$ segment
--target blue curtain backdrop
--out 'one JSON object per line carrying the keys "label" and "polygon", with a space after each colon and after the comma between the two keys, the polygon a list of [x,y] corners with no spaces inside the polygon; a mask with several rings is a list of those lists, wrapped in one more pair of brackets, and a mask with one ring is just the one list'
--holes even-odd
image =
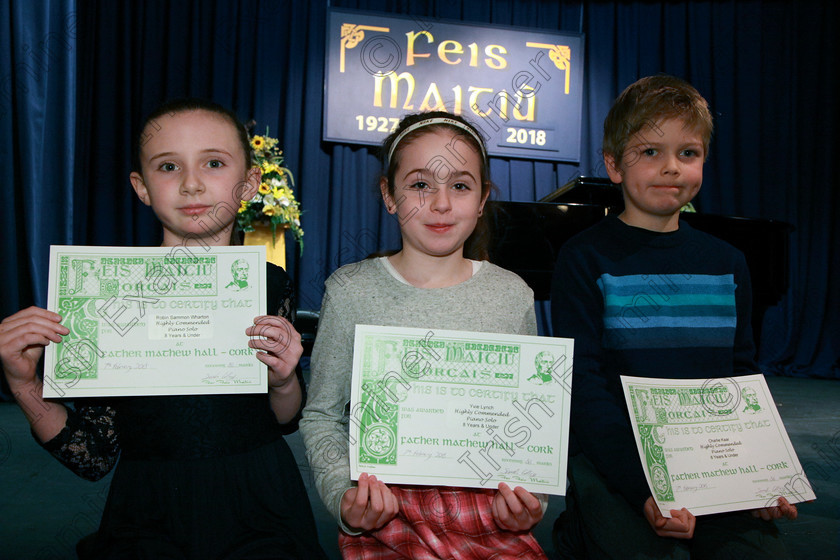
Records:
{"label": "blue curtain backdrop", "polygon": [[49,244],[66,244],[78,242],[74,229],[78,204],[73,182],[76,118],[74,103],[76,95],[76,26],[75,1],[50,1],[43,5],[28,2],[0,3],[0,161],[0,188],[3,204],[0,222],[2,277],[2,313],[4,317],[22,306],[44,302],[48,270],[45,265]]}
{"label": "blue curtain backdrop", "polygon": [[[144,114],[166,98],[185,95],[205,96],[232,107],[244,121],[252,118],[280,139],[304,209],[305,254],[291,257],[289,267],[298,284],[300,308],[319,309],[324,279],[340,265],[357,260],[377,249],[399,246],[397,225],[382,209],[374,185],[379,166],[370,148],[321,142],[326,2],[198,0],[173,2],[43,1],[38,5],[16,0],[0,6],[0,144],[2,188],[2,316],[46,299],[48,244],[151,245],[159,243],[160,229],[149,210],[138,202],[128,182],[131,141]],[[708,98],[716,117],[716,130],[697,207],[704,212],[784,220],[792,224],[791,287],[780,304],[766,314],[759,358],[772,372],[838,378],[840,247],[836,177],[829,168],[837,152],[837,108],[832,89],[837,80],[837,40],[831,26],[839,14],[835,2],[590,2],[453,0],[443,1],[333,0],[331,6],[414,15],[432,24],[439,19],[585,32],[586,55],[581,163],[577,165],[494,159],[490,168],[504,200],[535,201],[579,174],[604,176],[600,153],[603,120],[615,95],[640,76],[665,71],[688,79]]]}

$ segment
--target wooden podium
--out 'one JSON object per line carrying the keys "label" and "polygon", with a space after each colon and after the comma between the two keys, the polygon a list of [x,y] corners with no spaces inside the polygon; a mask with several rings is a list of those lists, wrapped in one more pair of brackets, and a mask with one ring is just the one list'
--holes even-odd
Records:
{"label": "wooden podium", "polygon": [[256,226],[254,232],[245,232],[243,244],[252,246],[265,245],[267,261],[272,263],[285,269],[286,265],[285,238],[286,228],[282,226],[276,227],[276,235],[273,240],[271,226]]}

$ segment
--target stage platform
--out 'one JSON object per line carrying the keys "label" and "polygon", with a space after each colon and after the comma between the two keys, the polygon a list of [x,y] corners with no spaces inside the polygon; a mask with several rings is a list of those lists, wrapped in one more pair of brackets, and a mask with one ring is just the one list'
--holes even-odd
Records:
{"label": "stage platform", "polygon": [[[12,403],[0,403],[0,560],[54,560],[75,558],[74,545],[82,537],[94,531],[98,525],[111,476],[94,484],[78,478],[58,463],[34,442],[20,409]],[[794,522],[780,521],[779,526],[795,559],[840,559],[840,381],[782,378],[771,377],[768,382],[790,436],[818,498],[814,503],[800,505],[800,518]],[[312,485],[299,434],[288,437],[308,485],[322,543],[332,559],[338,557],[336,525],[322,505]],[[550,538],[551,524],[564,507],[563,498],[552,497],[546,517],[536,529],[537,536],[549,555],[553,555]]]}

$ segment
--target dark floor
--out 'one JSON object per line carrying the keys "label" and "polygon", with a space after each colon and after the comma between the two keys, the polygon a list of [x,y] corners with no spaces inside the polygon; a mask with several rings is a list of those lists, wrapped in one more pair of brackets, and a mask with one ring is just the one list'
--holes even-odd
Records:
{"label": "dark floor", "polygon": [[[55,560],[75,557],[73,550],[76,541],[97,528],[110,477],[94,484],[77,478],[55,461],[33,441],[20,410],[14,404],[2,403],[0,407],[0,560]],[[779,523],[785,539],[797,559],[840,559],[840,405],[840,382],[833,381],[783,378],[768,378],[769,384],[791,438],[818,498],[814,503],[801,505],[799,520]],[[312,488],[310,493],[323,545],[332,558],[340,558],[336,545],[336,527]],[[536,530],[537,536],[547,551],[551,551],[550,530],[553,520],[564,507],[562,498],[552,497],[546,517]],[[301,465],[305,465],[300,437],[297,433],[288,439]],[[308,480],[306,468],[302,467],[304,478]]]}

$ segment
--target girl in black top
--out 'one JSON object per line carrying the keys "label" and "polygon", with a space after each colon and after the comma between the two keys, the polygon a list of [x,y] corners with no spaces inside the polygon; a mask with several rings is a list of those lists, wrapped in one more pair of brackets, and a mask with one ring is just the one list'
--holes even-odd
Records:
{"label": "girl in black top", "polygon": [[[295,430],[306,395],[297,363],[302,352],[300,337],[290,323],[293,295],[290,279],[283,269],[268,264],[268,313],[245,330],[258,359],[268,366],[269,394],[132,397],[86,400],[71,408],[42,398],[43,385],[35,371],[45,346],[68,334],[58,314],[32,306],[0,322],[0,358],[11,388],[42,445],[72,471],[94,481],[104,476],[117,464],[99,531],[78,548],[82,558],[323,558],[306,492],[292,453],[282,436]],[[163,226],[163,246],[229,245],[239,201],[251,199],[260,184],[260,170],[251,165],[250,147],[245,129],[233,113],[212,103],[193,99],[173,101],[160,107],[146,121],[136,149],[131,182],[141,201],[152,207]]]}

